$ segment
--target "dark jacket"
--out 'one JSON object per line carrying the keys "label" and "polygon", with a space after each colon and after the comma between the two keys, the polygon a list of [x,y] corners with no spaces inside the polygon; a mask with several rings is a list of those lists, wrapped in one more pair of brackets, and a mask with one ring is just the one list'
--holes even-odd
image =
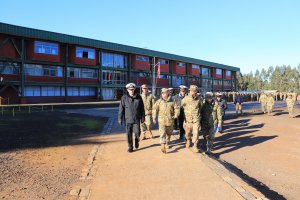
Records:
{"label": "dark jacket", "polygon": [[222,116],[226,115],[225,114],[225,110],[227,109],[227,101],[226,100],[221,98],[219,102],[216,98],[216,101],[219,105],[221,109]]}
{"label": "dark jacket", "polygon": [[244,98],[240,95],[238,95],[235,97],[235,101],[234,104],[238,103],[241,104],[244,102]]}
{"label": "dark jacket", "polygon": [[119,107],[118,120],[119,122],[120,120],[122,124],[123,122],[126,124],[133,123],[137,123],[144,122],[145,118],[145,116],[144,105],[141,97],[139,94],[135,94],[135,95],[131,97],[127,92],[127,94],[122,96]]}

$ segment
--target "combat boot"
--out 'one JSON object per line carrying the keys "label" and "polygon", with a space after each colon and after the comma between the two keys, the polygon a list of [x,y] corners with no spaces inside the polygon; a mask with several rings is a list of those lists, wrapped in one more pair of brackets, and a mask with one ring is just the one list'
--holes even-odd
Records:
{"label": "combat boot", "polygon": [[194,144],[193,149],[192,149],[194,153],[199,153],[199,148],[198,150],[197,144]]}
{"label": "combat boot", "polygon": [[190,139],[187,139],[186,144],[186,148],[189,148],[191,144],[191,143]]}
{"label": "combat boot", "polygon": [[166,151],[165,144],[161,144],[161,149],[162,153],[166,153]]}
{"label": "combat boot", "polygon": [[165,145],[166,149],[167,149],[171,148],[170,147],[168,142],[167,141]]}

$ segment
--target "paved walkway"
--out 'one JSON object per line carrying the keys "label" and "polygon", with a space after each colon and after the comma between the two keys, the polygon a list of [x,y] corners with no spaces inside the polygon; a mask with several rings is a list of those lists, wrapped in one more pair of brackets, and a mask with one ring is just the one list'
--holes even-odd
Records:
{"label": "paved walkway", "polygon": [[124,200],[129,199],[147,200],[160,199],[166,200],[171,199],[228,199],[232,200],[237,199],[244,199],[239,191],[226,181],[230,177],[221,177],[197,154],[192,153],[189,149],[186,149],[184,144],[179,142],[175,136],[172,136],[171,148],[169,149],[167,154],[162,154],[160,150],[158,131],[154,131],[155,139],[148,139],[140,142],[140,148],[131,154],[127,153],[127,145],[125,131],[124,127],[118,125],[116,117],[117,115],[117,109],[113,108],[109,109],[70,110],[68,112],[84,113],[86,114],[110,117],[110,119],[101,138],[102,143],[99,150],[95,163],[97,167],[97,173],[93,182],[89,198],[90,200],[109,199],[120,199]]}

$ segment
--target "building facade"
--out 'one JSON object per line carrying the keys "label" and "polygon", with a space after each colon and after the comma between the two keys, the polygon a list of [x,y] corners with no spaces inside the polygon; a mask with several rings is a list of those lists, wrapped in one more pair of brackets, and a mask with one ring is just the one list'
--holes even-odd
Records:
{"label": "building facade", "polygon": [[[46,31],[0,23],[0,95],[4,102],[9,100],[9,103],[31,103],[64,102],[96,101],[103,100],[118,100],[123,95],[126,83],[133,82],[139,86],[145,83],[151,86],[153,83],[153,77],[157,77],[155,83],[157,89],[154,93],[159,94],[159,88],[166,87],[171,87],[175,88],[182,84],[188,85],[193,84],[198,85],[203,92],[208,91],[234,91],[236,88],[236,73],[239,68],[182,56],[129,46]],[[158,62],[160,66],[158,71]]]}

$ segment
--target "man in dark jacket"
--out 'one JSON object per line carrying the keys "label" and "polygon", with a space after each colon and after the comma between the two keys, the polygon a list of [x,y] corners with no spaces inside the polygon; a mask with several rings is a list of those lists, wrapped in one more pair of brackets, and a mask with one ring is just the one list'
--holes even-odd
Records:
{"label": "man in dark jacket", "polygon": [[133,150],[133,131],[135,134],[135,148],[137,149],[139,146],[139,139],[141,131],[140,128],[140,123],[144,123],[145,119],[145,114],[143,101],[140,95],[135,92],[136,85],[134,83],[130,83],[126,85],[127,90],[127,94],[123,95],[120,102],[119,109],[118,118],[118,122],[121,126],[123,122],[124,123],[126,127],[127,137],[128,147],[128,151],[130,154]]}
{"label": "man in dark jacket", "polygon": [[184,97],[187,96],[187,87],[183,85],[180,85],[180,90],[179,94],[178,94],[174,96],[174,100],[177,104],[178,107],[180,107],[180,113],[178,119],[179,120],[173,120],[177,122],[178,122],[180,133],[180,140],[183,140],[185,135],[185,131],[183,127],[184,119],[184,111],[182,105],[181,107],[181,102]]}
{"label": "man in dark jacket", "polygon": [[227,108],[227,102],[223,95],[221,93],[217,93],[216,96],[216,103],[218,103],[218,105],[219,105],[221,109],[222,118],[221,127],[220,125],[219,129],[216,130],[216,132],[218,132],[222,133],[223,129],[223,125],[224,121],[225,111]]}
{"label": "man in dark jacket", "polygon": [[237,117],[238,115],[239,110],[242,116],[243,113],[242,108],[242,104],[244,101],[244,99],[240,93],[238,92],[237,91],[234,103],[235,105],[236,113]]}

